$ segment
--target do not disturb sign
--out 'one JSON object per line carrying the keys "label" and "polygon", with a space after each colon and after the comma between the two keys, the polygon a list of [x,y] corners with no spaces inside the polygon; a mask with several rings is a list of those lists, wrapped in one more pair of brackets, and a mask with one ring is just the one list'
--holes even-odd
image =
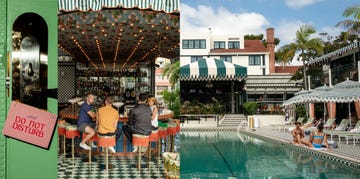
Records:
{"label": "do not disturb sign", "polygon": [[19,102],[13,101],[10,106],[10,108],[3,130],[3,134],[10,137],[17,139],[39,146],[43,148],[48,148],[54,129],[56,122],[57,116],[51,113]]}

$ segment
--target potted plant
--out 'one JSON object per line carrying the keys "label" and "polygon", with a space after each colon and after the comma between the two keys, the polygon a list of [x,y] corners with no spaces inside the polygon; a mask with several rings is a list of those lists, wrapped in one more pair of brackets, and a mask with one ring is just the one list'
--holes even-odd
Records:
{"label": "potted plant", "polygon": [[245,113],[247,116],[248,123],[250,128],[253,128],[254,126],[254,117],[253,115],[255,114],[257,107],[257,103],[252,101],[249,101],[247,102],[242,105],[245,111]]}
{"label": "potted plant", "polygon": [[254,115],[256,111],[257,107],[257,103],[252,101],[250,101],[245,103],[241,106],[244,108],[246,115]]}

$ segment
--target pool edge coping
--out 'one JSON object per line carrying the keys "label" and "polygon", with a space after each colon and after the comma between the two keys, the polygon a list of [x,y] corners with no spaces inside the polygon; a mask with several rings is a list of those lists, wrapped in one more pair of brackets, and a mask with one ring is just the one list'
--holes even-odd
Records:
{"label": "pool edge coping", "polygon": [[319,157],[327,161],[339,164],[360,171],[360,161],[349,157],[334,153],[327,151],[316,150],[292,144],[289,141],[269,136],[266,136],[262,134],[256,133],[256,131],[250,131],[246,129],[240,129],[239,131],[246,133],[247,135],[254,136],[261,138],[269,139],[282,144],[295,150],[300,152],[309,154],[313,156]]}

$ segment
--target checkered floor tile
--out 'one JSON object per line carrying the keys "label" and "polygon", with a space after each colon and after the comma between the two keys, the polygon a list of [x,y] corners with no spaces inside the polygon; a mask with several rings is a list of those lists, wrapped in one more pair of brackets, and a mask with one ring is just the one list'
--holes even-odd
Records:
{"label": "checkered floor tile", "polygon": [[103,156],[98,156],[94,157],[95,161],[91,165],[87,162],[82,160],[86,157],[75,157],[74,161],[73,163],[71,158],[66,158],[65,161],[63,155],[59,155],[58,160],[58,179],[83,179],[81,178],[102,179],[106,178],[109,179],[141,179],[145,178],[154,179],[161,179],[165,178],[165,175],[163,166],[163,162],[161,159],[159,165],[158,165],[156,160],[152,160],[150,163],[150,168],[148,168],[147,158],[143,157],[142,162],[142,167],[140,171],[135,167],[137,161],[137,157],[131,156],[109,156],[109,162],[114,167],[106,172],[102,167],[104,167],[105,161]]}

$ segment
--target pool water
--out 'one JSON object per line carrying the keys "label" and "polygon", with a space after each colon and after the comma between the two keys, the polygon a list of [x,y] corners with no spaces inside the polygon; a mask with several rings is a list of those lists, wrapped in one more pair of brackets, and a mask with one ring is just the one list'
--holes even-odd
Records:
{"label": "pool water", "polygon": [[180,135],[181,146],[180,144],[181,162],[181,179],[198,179],[215,178],[226,179],[239,178],[237,179],[246,178],[252,179],[261,178],[274,178],[279,179],[298,178],[302,178],[306,179],[311,178],[339,178],[354,179],[360,177],[360,171],[348,169],[306,154],[297,152],[289,149],[284,145],[277,143],[262,140],[235,132],[182,132]]}

